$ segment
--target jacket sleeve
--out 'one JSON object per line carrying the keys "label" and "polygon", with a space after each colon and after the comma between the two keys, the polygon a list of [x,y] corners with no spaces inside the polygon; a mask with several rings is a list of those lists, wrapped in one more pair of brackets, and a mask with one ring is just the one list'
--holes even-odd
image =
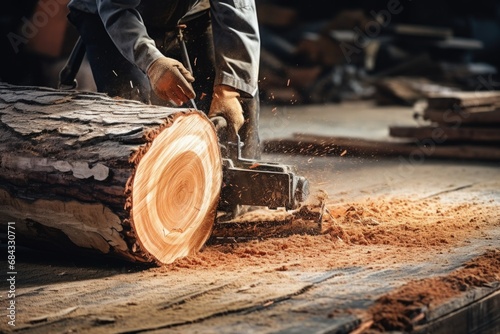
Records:
{"label": "jacket sleeve", "polygon": [[155,43],[148,35],[142,19],[136,8],[140,3],[140,0],[96,0],[98,12],[109,35],[117,47],[126,59],[135,64],[146,74],[149,67],[154,61],[162,56],[161,52],[156,48]]}
{"label": "jacket sleeve", "polygon": [[255,2],[254,0],[210,0],[211,9],[212,25],[214,39],[215,61],[216,73],[215,84],[223,84],[231,86],[243,92],[253,96],[257,91],[258,74],[260,53],[260,40]]}

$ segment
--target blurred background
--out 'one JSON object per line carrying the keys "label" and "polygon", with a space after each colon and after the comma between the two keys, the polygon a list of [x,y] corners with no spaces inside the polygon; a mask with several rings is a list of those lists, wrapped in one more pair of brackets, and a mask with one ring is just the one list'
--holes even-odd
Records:
{"label": "blurred background", "polygon": [[[500,90],[500,82],[497,71],[500,65],[500,1],[494,0],[418,0],[325,1],[321,0],[256,0],[261,29],[262,53],[260,72],[261,101],[265,104],[311,104],[370,99],[381,105],[394,104],[410,105],[430,92],[456,90]],[[67,22],[67,0],[23,0],[4,2],[0,17],[2,59],[0,73],[0,80],[11,84],[57,87],[58,75],[78,38],[76,30]],[[79,90],[96,90],[88,64],[84,63],[78,76]]]}

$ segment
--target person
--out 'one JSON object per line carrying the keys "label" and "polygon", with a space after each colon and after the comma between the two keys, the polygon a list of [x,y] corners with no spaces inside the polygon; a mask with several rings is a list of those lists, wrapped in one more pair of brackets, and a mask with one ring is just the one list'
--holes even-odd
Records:
{"label": "person", "polygon": [[[228,124],[228,131],[233,134],[239,133],[244,143],[242,154],[245,158],[258,159],[260,155],[260,142],[258,132],[259,104],[258,93],[258,75],[260,52],[260,40],[255,2],[250,0],[136,0],[71,0],[68,5],[70,11],[68,18],[77,28],[85,45],[87,55],[98,91],[147,103],[180,106],[187,103],[190,99],[195,99],[197,108],[205,112],[211,117],[219,115],[225,118]],[[181,63],[182,51],[178,38],[179,31],[183,34],[193,71],[189,72],[186,64]]]}

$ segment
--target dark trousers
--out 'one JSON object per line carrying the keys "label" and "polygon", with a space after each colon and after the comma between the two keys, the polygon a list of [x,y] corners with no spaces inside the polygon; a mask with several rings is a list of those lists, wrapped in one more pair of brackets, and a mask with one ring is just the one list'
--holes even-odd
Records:
{"label": "dark trousers", "polygon": [[[152,91],[147,76],[135,65],[122,56],[107,33],[101,20],[97,14],[91,14],[76,10],[71,10],[68,18],[77,28],[85,45],[87,55],[98,91],[106,93],[111,96],[118,96],[143,102],[161,105],[169,105],[164,101],[158,98]],[[198,109],[206,113],[209,111],[213,90],[213,85],[215,74],[211,25],[208,11],[185,23],[184,35],[195,80],[193,87],[196,93],[195,101]],[[243,98],[242,104],[246,121],[240,131],[240,135],[244,144],[242,151],[243,158],[260,159],[260,142],[258,133],[259,109],[258,93],[254,98]],[[158,49],[166,56],[181,60],[181,50],[178,42],[176,28],[169,31],[146,26],[148,33],[155,42]]]}

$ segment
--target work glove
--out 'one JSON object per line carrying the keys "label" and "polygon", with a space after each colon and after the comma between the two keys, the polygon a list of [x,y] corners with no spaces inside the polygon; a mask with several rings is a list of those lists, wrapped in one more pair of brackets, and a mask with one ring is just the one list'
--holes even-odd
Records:
{"label": "work glove", "polygon": [[194,78],[190,72],[178,61],[171,58],[163,57],[154,61],[150,66],[147,73],[152,89],[158,97],[164,100],[169,101],[179,106],[191,99],[195,98],[195,93],[191,84],[194,80]]}
{"label": "work glove", "polygon": [[228,139],[234,141],[239,130],[242,126],[244,122],[243,110],[239,99],[241,94],[235,89],[226,85],[216,85],[214,88],[213,96],[208,117],[211,118],[217,116],[221,116],[226,120],[228,129]]}

